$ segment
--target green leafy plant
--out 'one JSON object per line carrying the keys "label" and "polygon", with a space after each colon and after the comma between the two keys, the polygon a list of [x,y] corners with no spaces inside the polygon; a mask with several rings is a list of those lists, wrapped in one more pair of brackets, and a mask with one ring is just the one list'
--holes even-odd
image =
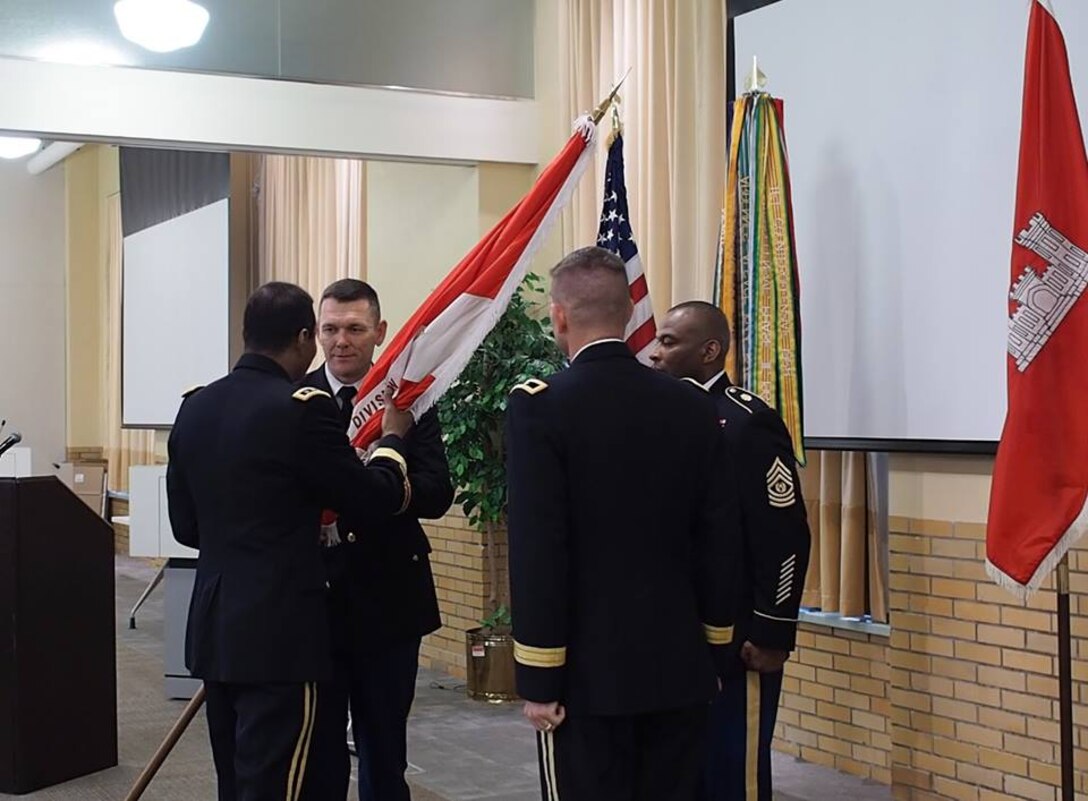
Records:
{"label": "green leafy plant", "polygon": [[455,502],[461,506],[470,524],[485,534],[491,587],[490,602],[493,612],[484,622],[485,629],[499,627],[509,631],[509,609],[498,605],[498,572],[495,555],[495,532],[505,521],[507,498],[504,437],[504,423],[508,396],[515,386],[532,378],[547,376],[562,368],[564,360],[551,334],[550,322],[539,313],[543,282],[537,275],[529,274],[513,297],[504,315],[476,351],[456,382],[438,403],[438,415],[443,429],[452,482],[457,489]]}
{"label": "green leafy plant", "polygon": [[511,629],[512,625],[512,621],[509,608],[506,604],[501,604],[489,615],[480,621],[481,626],[486,632],[503,633],[508,633]]}
{"label": "green leafy plant", "polygon": [[477,350],[455,383],[438,403],[438,414],[444,433],[452,480],[458,491],[456,498],[472,526],[484,532],[488,524],[504,523],[507,494],[503,429],[508,396],[515,386],[532,378],[550,375],[563,367],[563,358],[554,341],[548,320],[534,313],[534,295],[538,299],[541,293],[541,278],[530,273],[513,297],[505,314]]}

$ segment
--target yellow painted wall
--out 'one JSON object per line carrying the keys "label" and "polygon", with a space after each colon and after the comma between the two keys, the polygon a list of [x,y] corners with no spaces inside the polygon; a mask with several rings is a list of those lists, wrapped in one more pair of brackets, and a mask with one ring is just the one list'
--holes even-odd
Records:
{"label": "yellow painted wall", "polygon": [[418,306],[479,239],[479,195],[478,172],[476,167],[387,162],[369,162],[366,169],[367,261],[367,279],[375,288],[381,300],[383,316],[389,322],[390,341]]}
{"label": "yellow painted wall", "polygon": [[479,233],[481,237],[494,226],[531,187],[536,175],[536,169],[531,166],[494,163],[483,163],[477,166],[478,178]]}
{"label": "yellow painted wall", "polygon": [[913,455],[892,455],[889,460],[889,511],[892,516],[917,519],[986,523],[993,462],[992,456]]}
{"label": "yellow painted wall", "polygon": [[[534,175],[557,155],[570,136],[572,123],[560,106],[559,61],[559,3],[555,0],[538,0],[535,4],[535,36],[534,40],[535,98],[539,110],[540,122],[539,132],[540,142],[539,164]],[[566,249],[571,247],[569,231],[572,226],[569,208],[562,216],[555,229],[539,251],[531,269],[535,272],[546,277],[550,268],[562,258]],[[592,169],[587,172],[586,180],[592,180]]]}
{"label": "yellow painted wall", "polygon": [[117,148],[90,144],[68,158],[62,166],[65,176],[67,215],[66,267],[67,349],[67,447],[80,449],[101,448],[106,445],[106,412],[108,327],[107,310],[107,239],[106,199],[120,190]]}

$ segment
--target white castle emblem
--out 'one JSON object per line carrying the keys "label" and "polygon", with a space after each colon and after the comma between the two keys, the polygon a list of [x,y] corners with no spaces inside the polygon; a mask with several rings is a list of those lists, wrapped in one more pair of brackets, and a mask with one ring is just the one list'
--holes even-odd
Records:
{"label": "white castle emblem", "polygon": [[1051,226],[1042,213],[1035,213],[1026,229],[1020,232],[1015,242],[1037,254],[1049,264],[1041,275],[1030,267],[1026,268],[1010,291],[1010,298],[1018,302],[1018,307],[1009,320],[1008,351],[1015,360],[1018,370],[1023,373],[1041,350],[1088,286],[1088,254]]}

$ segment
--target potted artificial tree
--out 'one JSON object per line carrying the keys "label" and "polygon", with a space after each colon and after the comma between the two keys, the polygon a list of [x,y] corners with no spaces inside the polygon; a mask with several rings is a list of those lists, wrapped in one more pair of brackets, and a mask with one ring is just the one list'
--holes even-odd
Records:
{"label": "potted artificial tree", "polygon": [[485,560],[490,578],[489,613],[478,628],[466,632],[468,696],[496,702],[515,699],[513,645],[507,586],[499,580],[499,558],[496,552],[500,534],[504,532],[507,493],[504,440],[504,421],[508,395],[515,386],[531,378],[546,376],[561,368],[564,361],[551,335],[549,322],[534,313],[534,296],[540,297],[541,279],[530,273],[512,299],[504,315],[476,351],[458,379],[439,402],[438,407],[453,484],[458,490],[455,502],[461,506],[470,524],[486,536]]}

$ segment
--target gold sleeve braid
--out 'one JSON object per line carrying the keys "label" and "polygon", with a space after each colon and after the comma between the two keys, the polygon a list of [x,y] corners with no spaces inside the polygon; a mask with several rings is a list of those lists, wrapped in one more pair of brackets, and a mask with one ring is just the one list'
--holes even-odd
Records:
{"label": "gold sleeve braid", "polygon": [[374,452],[370,458],[372,459],[381,458],[385,458],[397,463],[403,476],[407,476],[407,463],[403,455],[393,448],[385,447],[379,447]]}
{"label": "gold sleeve braid", "polygon": [[563,667],[566,662],[567,647],[550,647],[550,648],[530,646],[514,641],[514,655],[517,662],[525,666],[541,668],[548,668]]}
{"label": "gold sleeve braid", "polygon": [[408,476],[404,474],[403,479],[403,495],[404,499],[402,504],[395,514],[398,515],[405,513],[411,504],[412,496],[412,488],[410,480]]}
{"label": "gold sleeve braid", "polygon": [[713,645],[729,645],[733,641],[734,626],[718,627],[704,624],[704,631],[708,644]]}
{"label": "gold sleeve braid", "polygon": [[396,463],[400,471],[403,483],[403,500],[402,504],[395,514],[399,515],[405,513],[411,504],[412,494],[412,489],[407,469],[407,463],[403,455],[393,448],[385,447],[379,447],[373,453],[370,458],[372,460],[378,458],[384,458]]}

